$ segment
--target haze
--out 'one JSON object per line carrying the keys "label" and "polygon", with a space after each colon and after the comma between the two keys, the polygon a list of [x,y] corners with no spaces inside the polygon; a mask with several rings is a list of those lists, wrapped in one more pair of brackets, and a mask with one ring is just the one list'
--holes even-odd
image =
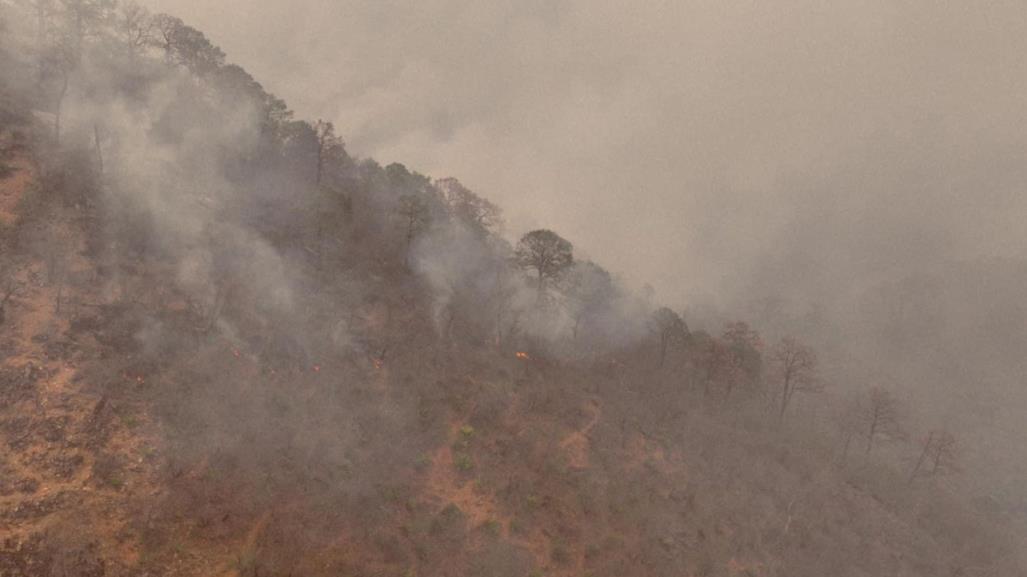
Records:
{"label": "haze", "polygon": [[758,268],[775,284],[785,283],[785,266],[803,266],[805,291],[815,296],[824,282],[836,286],[953,256],[1022,254],[1025,113],[1020,98],[1027,86],[1025,6],[1017,2],[991,2],[981,6],[930,2],[648,2],[640,5],[594,1],[520,2],[242,1],[165,0],[151,5],[190,20],[302,114],[335,121],[351,152],[389,162],[396,160],[437,177],[455,175],[506,208],[512,235],[538,224],[564,231],[576,245],[627,276],[656,286],[662,299],[683,305],[698,297],[750,289],[739,284]]}
{"label": "haze", "polygon": [[644,3],[559,2],[147,0],[149,11],[129,0],[0,0],[0,445],[0,573],[23,575],[389,575],[522,577],[924,575],[1027,577],[1027,257],[1025,181],[1027,4],[996,2],[974,9],[925,2]]}
{"label": "haze", "polygon": [[[436,177],[454,176],[505,208],[510,239],[538,225],[553,228],[636,286],[651,282],[660,301],[688,310],[690,324],[718,331],[731,318],[749,318],[769,334],[792,332],[814,339],[839,366],[837,379],[859,385],[875,380],[894,383],[943,418],[951,418],[970,394],[996,429],[981,434],[1007,448],[1020,446],[1027,336],[1022,305],[1025,201],[1027,118],[1021,99],[1027,88],[1027,5],[1009,0],[976,5],[928,2],[649,2],[638,4],[586,1],[468,2],[168,0],[150,5],[190,20],[302,115],[335,121],[351,153],[408,166]],[[992,461],[1010,469],[998,485],[1018,485],[1023,462],[998,449]],[[896,323],[919,335],[902,346]],[[924,286],[942,287],[928,297]]]}

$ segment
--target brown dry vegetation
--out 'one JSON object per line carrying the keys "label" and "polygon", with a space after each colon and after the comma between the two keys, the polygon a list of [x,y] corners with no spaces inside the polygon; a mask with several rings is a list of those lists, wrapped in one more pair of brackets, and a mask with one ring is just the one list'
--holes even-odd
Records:
{"label": "brown dry vegetation", "polygon": [[[489,225],[499,209],[464,190],[455,207],[431,180],[403,167],[350,159],[329,125],[299,122],[193,29],[165,16],[154,21],[165,34],[127,71],[108,53],[85,55],[129,86],[107,87],[156,118],[142,136],[125,127],[119,136],[152,156],[76,136],[98,134],[97,125],[66,123],[66,143],[54,142],[52,128],[23,111],[2,128],[6,144],[20,133],[11,165],[19,168],[0,180],[4,269],[18,276],[0,336],[0,574],[16,576],[462,576],[505,577],[987,575],[1023,575],[1001,517],[974,509],[935,477],[910,484],[899,460],[850,462],[821,423],[793,420],[767,384],[777,368],[762,360],[759,335],[740,322],[718,337],[695,333],[672,310],[660,308],[661,332],[647,330],[651,309],[610,282],[578,299],[573,331],[558,331],[563,295],[557,291],[558,272],[528,285],[511,264],[513,251]],[[264,116],[245,147],[218,131],[236,107],[236,89],[259,103]],[[817,391],[811,353],[795,392]],[[436,224],[411,227],[411,198]],[[165,110],[137,93],[176,94]],[[171,160],[159,169],[141,170],[154,157]],[[93,120],[117,126],[114,109]],[[101,168],[94,157],[104,145],[109,155]]]}

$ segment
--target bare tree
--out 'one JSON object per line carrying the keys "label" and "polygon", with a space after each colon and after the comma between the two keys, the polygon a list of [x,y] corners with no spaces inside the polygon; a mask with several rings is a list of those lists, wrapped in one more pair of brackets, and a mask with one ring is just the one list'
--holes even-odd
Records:
{"label": "bare tree", "polygon": [[211,44],[203,33],[185,24],[178,18],[164,14],[158,14],[152,18],[153,33],[150,40],[154,45],[163,51],[167,64],[180,64],[202,78],[224,66],[226,56],[221,49]]}
{"label": "bare tree", "polygon": [[770,360],[776,371],[781,389],[778,420],[783,423],[785,414],[796,392],[813,392],[819,390],[821,386],[818,379],[818,362],[815,352],[809,347],[802,344],[790,337],[785,337],[776,345],[771,353]]}
{"label": "bare tree", "polygon": [[858,411],[858,419],[861,424],[865,441],[865,447],[864,456],[869,457],[873,448],[879,441],[903,439],[903,430],[901,424],[901,409],[899,401],[887,390],[879,386],[872,387]]}
{"label": "bare tree", "polygon": [[956,438],[946,430],[931,430],[921,444],[921,451],[909,477],[910,485],[920,476],[933,476],[957,469]]}
{"label": "bare tree", "polygon": [[119,9],[118,22],[118,33],[131,58],[139,56],[148,46],[152,46],[156,39],[157,27],[154,19],[147,9],[134,2],[122,3]]}
{"label": "bare tree", "polygon": [[551,230],[541,229],[526,233],[518,243],[515,249],[515,258],[517,263],[521,268],[534,271],[537,281],[537,293],[539,303],[546,288],[546,283],[558,278],[573,265],[573,245]]}
{"label": "bare tree", "polygon": [[334,125],[330,122],[319,119],[314,126],[315,131],[317,148],[315,182],[319,187],[322,183],[326,162],[331,158],[338,155],[343,148],[341,137],[336,135]]}
{"label": "bare tree", "polygon": [[445,178],[436,181],[435,186],[441,194],[451,215],[459,221],[467,225],[478,234],[484,235],[502,225],[501,208],[476,194],[467,188],[455,178]]}
{"label": "bare tree", "polygon": [[172,63],[175,47],[177,30],[185,24],[176,17],[165,14],[159,14],[153,17],[152,22],[154,33],[151,39],[152,44],[161,49],[164,53],[166,62]]}

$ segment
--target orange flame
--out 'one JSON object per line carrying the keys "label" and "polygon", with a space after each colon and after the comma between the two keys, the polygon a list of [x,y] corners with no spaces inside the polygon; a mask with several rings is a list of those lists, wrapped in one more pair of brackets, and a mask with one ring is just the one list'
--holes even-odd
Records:
{"label": "orange flame", "polygon": [[375,368],[381,370],[384,364],[384,363],[381,359],[373,359],[373,364]]}
{"label": "orange flame", "polygon": [[517,352],[516,355],[517,358],[523,360],[530,360],[531,357],[525,352]]}
{"label": "orange flame", "polygon": [[320,372],[321,367],[319,366],[321,365],[314,365],[313,367],[313,371],[316,372]]}

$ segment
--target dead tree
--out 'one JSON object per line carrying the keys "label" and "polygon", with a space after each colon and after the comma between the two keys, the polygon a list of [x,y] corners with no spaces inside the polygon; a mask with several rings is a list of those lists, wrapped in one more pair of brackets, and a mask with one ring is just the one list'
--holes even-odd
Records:
{"label": "dead tree", "polygon": [[881,387],[873,387],[870,391],[866,400],[863,404],[858,415],[862,428],[865,441],[864,457],[869,458],[873,448],[880,441],[901,440],[903,436],[903,430],[901,424],[901,410],[899,401],[888,391]]}
{"label": "dead tree", "polygon": [[781,340],[771,353],[770,360],[776,370],[781,389],[778,419],[779,423],[783,422],[785,414],[796,392],[813,392],[820,389],[820,384],[818,378],[818,362],[815,352],[809,347],[801,344],[793,338],[787,337]]}
{"label": "dead tree", "polygon": [[923,476],[935,476],[956,469],[956,440],[952,434],[944,430],[932,430],[922,442],[922,447],[918,458],[912,470],[908,480],[909,484],[913,483],[916,478]]}
{"label": "dead tree", "polygon": [[320,186],[322,182],[326,164],[330,159],[338,157],[343,148],[342,139],[335,134],[335,129],[333,123],[322,120],[318,120],[314,126],[316,141],[316,156],[315,185]]}

